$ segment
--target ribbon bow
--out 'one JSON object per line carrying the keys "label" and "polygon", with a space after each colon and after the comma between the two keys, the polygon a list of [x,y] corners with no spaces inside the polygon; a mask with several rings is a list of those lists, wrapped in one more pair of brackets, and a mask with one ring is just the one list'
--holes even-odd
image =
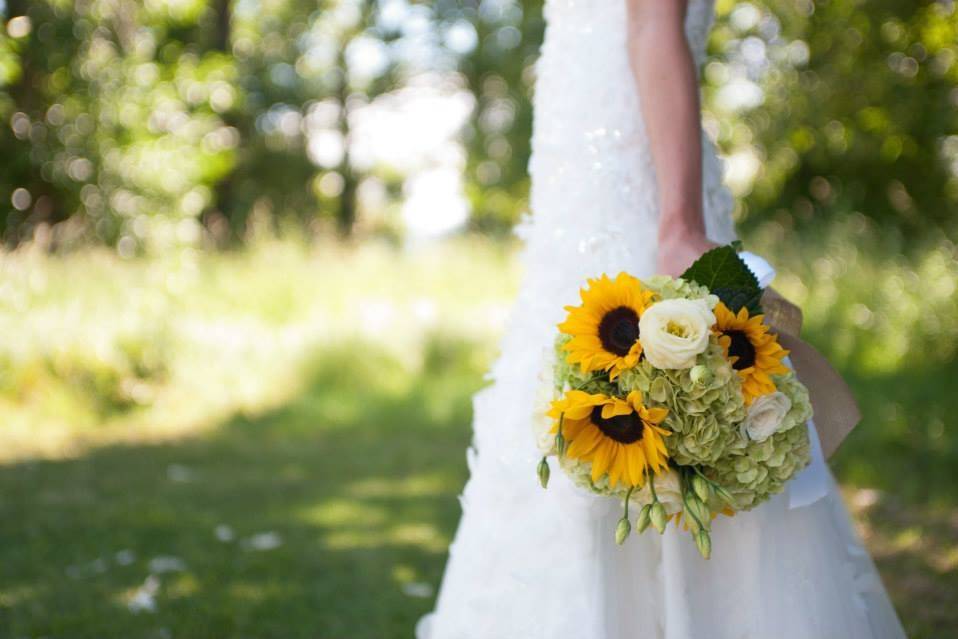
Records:
{"label": "ribbon bow", "polygon": [[765,288],[761,302],[767,323],[778,333],[780,344],[790,351],[789,359],[798,377],[808,389],[814,413],[814,420],[821,442],[823,454],[827,458],[831,457],[851,431],[861,421],[861,414],[857,403],[847,383],[822,354],[809,344],[798,337],[802,324],[802,311],[772,288]]}

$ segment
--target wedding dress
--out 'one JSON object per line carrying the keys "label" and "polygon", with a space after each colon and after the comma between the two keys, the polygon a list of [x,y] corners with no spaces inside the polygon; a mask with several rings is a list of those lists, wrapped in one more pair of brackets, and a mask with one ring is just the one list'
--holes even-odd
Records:
{"label": "wedding dress", "polygon": [[[822,639],[897,638],[905,636],[870,558],[857,539],[832,477],[824,470],[823,497],[798,508],[785,492],[751,511],[714,520],[712,559],[702,560],[689,536],[670,527],[662,537],[651,530],[616,546],[612,532],[621,513],[620,501],[583,492],[555,467],[547,491],[539,487],[535,470],[539,457],[532,426],[540,384],[538,377],[567,304],[578,303],[577,291],[587,277],[627,271],[639,277],[653,274],[656,261],[657,191],[642,115],[627,58],[625,0],[546,0],[547,29],[537,70],[533,143],[531,216],[518,230],[525,241],[523,285],[488,386],[474,398],[474,445],[467,454],[471,477],[461,497],[463,515],[449,557],[435,612],[419,621],[417,639]],[[721,244],[734,240],[730,193],[723,187],[721,166],[712,143],[703,135],[704,208],[708,235]],[[712,0],[690,0],[685,31],[697,62],[701,64],[712,17]]]}

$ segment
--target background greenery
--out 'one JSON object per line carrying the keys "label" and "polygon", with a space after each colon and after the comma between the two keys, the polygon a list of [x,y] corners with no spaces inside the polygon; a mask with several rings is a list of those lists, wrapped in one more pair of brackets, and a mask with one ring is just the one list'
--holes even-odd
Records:
{"label": "background greenery", "polygon": [[[532,68],[544,28],[540,3],[508,1],[408,3],[402,0],[0,0],[0,233],[0,597],[0,637],[405,637],[432,601],[458,515],[457,495],[465,479],[471,394],[480,386],[518,281],[508,232],[527,205]],[[705,77],[705,124],[726,153],[740,227],[751,247],[771,257],[781,272],[777,286],[804,307],[809,339],[827,353],[854,385],[866,416],[832,464],[911,637],[940,637],[958,633],[958,505],[956,219],[958,192],[958,14],[952,2],[720,0]],[[417,167],[368,157],[358,128],[367,109],[426,86],[464,100],[469,106],[453,157],[470,216],[456,235],[423,245],[404,224],[402,209]]]}

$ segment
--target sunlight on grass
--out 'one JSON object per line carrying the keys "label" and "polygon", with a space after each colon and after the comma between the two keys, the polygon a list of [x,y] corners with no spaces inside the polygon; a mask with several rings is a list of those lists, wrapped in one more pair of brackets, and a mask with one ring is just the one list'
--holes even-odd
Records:
{"label": "sunlight on grass", "polygon": [[347,488],[347,493],[352,497],[360,499],[367,498],[389,498],[418,495],[420,496],[433,494],[437,495],[441,493],[447,488],[444,484],[444,478],[440,476],[417,474],[402,478],[389,480],[383,479],[368,479],[357,482]]}
{"label": "sunlight on grass", "polygon": [[345,529],[334,532],[325,537],[323,545],[329,550],[349,550],[366,549],[396,546],[413,545],[428,552],[437,553],[444,553],[451,539],[435,527],[427,524],[403,524],[378,530],[360,529]]}
{"label": "sunlight on grass", "polygon": [[301,515],[304,520],[327,528],[348,526],[361,528],[375,526],[380,526],[386,522],[389,512],[384,508],[377,508],[361,502],[357,502],[347,498],[330,500],[309,509]]}
{"label": "sunlight on grass", "polygon": [[0,607],[9,608],[27,603],[36,596],[38,588],[29,586],[23,586],[21,587],[0,589]]}
{"label": "sunlight on grass", "polygon": [[[271,589],[258,584],[244,583],[235,583],[230,588],[230,595],[239,601],[244,601],[250,603],[255,603],[261,601],[267,597],[268,593]],[[275,587],[271,590],[277,590]]]}
{"label": "sunlight on grass", "polygon": [[[153,438],[182,435],[208,424],[237,409],[253,410],[282,401],[298,387],[305,355],[321,347],[356,339],[379,345],[385,358],[396,357],[412,368],[422,365],[423,343],[437,330],[451,331],[456,338],[489,343],[504,320],[511,277],[506,255],[481,244],[471,243],[405,256],[375,245],[353,250],[332,246],[308,250],[291,243],[268,242],[240,255],[212,255],[186,252],[177,256],[129,262],[95,251],[52,259],[28,250],[0,256],[0,333],[16,337],[0,343],[0,408],[8,417],[1,457],[9,459],[30,455],[60,456],[77,454],[85,443],[124,438],[134,431]],[[354,408],[342,398],[318,410],[343,411],[334,421],[348,421]],[[373,380],[403,393],[408,375]],[[462,291],[461,282],[469,282],[468,293]]]}

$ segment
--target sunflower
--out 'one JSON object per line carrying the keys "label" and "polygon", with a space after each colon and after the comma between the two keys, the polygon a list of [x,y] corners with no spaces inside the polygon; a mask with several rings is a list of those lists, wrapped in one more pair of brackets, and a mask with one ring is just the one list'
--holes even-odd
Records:
{"label": "sunflower", "polygon": [[776,334],[769,332],[769,327],[763,323],[763,314],[751,315],[744,306],[736,315],[720,301],[714,310],[719,341],[724,348],[731,364],[740,376],[746,405],[750,405],[759,396],[774,392],[776,388],[770,375],[787,373],[788,369],[781,361],[789,352],[780,345]]}
{"label": "sunflower", "polygon": [[593,482],[608,474],[610,488],[615,488],[620,481],[628,487],[642,486],[648,475],[663,472],[667,469],[668,456],[663,439],[671,433],[659,426],[668,414],[668,409],[644,406],[641,391],[632,391],[625,399],[573,390],[566,393],[562,399],[554,401],[548,414],[554,421],[552,432],[556,434],[561,422],[562,433],[568,444],[564,454],[570,458],[591,463],[591,477]]}
{"label": "sunflower", "polygon": [[588,288],[580,290],[582,304],[578,306],[567,306],[568,316],[558,327],[561,332],[572,337],[562,347],[567,353],[567,363],[579,365],[584,373],[600,370],[610,371],[610,379],[614,380],[623,371],[635,366],[642,354],[642,346],[639,340],[639,319],[656,294],[644,288],[638,279],[625,273],[621,273],[613,280],[603,274],[600,278],[588,280]]}

